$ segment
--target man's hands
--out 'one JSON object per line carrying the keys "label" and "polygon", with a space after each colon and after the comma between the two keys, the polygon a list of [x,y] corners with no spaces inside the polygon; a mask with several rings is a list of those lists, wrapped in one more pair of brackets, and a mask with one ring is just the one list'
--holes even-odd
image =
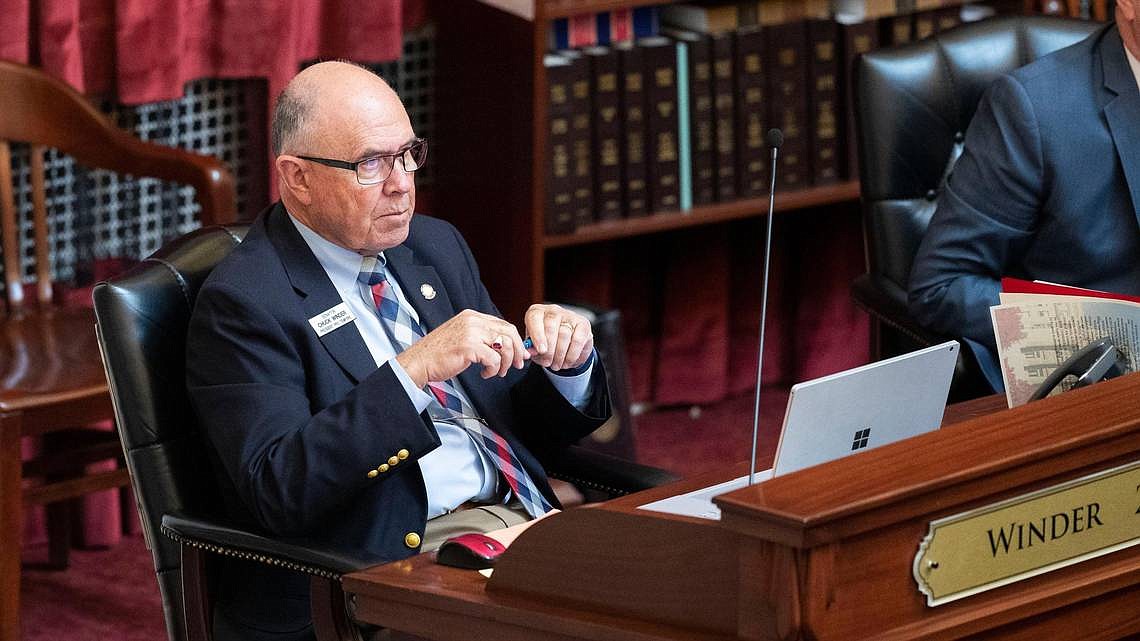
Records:
{"label": "man's hands", "polygon": [[525,360],[530,357],[515,326],[500,318],[468,309],[461,312],[436,328],[397,356],[397,360],[417,386],[422,387],[429,381],[438,382],[450,379],[474,364],[482,365],[481,377],[505,376],[511,367],[522,368]]}
{"label": "man's hands", "polygon": [[533,343],[533,361],[552,370],[572,369],[585,363],[593,350],[593,337],[591,323],[581,315],[552,304],[535,304],[530,307],[525,315],[526,330]]}
{"label": "man's hands", "polygon": [[418,388],[430,381],[437,382],[450,379],[476,363],[482,367],[481,377],[505,376],[511,368],[522,369],[526,359],[533,358],[536,363],[554,370],[578,367],[588,359],[593,349],[592,327],[586,318],[555,305],[531,305],[525,316],[526,332],[532,338],[533,348],[529,351],[524,348],[522,339],[514,325],[500,318],[472,310],[464,310],[435,329],[397,356],[397,360]]}

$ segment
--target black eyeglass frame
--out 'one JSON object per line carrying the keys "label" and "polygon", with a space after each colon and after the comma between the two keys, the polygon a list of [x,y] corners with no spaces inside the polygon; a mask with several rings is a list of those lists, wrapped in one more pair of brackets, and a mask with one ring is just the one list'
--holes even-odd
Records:
{"label": "black eyeglass frame", "polygon": [[[354,162],[302,155],[296,157],[331,167],[353,171],[359,184],[367,186],[384,183],[390,176],[395,167],[397,159],[406,173],[413,173],[422,167],[427,155],[427,138],[416,138],[412,143],[397,152],[390,154],[373,155]],[[387,174],[383,178],[379,178],[374,182],[364,182],[361,178],[358,168],[362,163],[383,158],[391,158],[392,162]],[[408,170],[404,159],[406,154],[417,148],[422,148],[423,159],[417,165],[415,169]]]}

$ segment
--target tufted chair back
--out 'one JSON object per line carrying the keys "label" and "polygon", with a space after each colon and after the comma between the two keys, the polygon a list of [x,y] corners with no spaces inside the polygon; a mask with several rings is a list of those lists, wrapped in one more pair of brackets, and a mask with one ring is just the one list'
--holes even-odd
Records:
{"label": "tufted chair back", "polygon": [[208,274],[244,237],[246,225],[234,225],[203,228],[170,244],[112,282],[99,284],[94,291],[98,333],[115,411],[117,425],[147,541],[153,556],[169,638],[173,641],[186,639],[182,598],[180,545],[160,533],[162,515],[172,513],[211,514],[219,503],[218,492],[185,388],[185,337],[195,297]]}
{"label": "tufted chair back", "polygon": [[[916,252],[935,209],[940,188],[961,153],[966,132],[984,90],[999,77],[1041,57],[1086,38],[1102,25],[1098,23],[1043,16],[1007,16],[964,25],[921,41],[865,54],[857,64],[856,105],[863,220],[868,271],[851,286],[854,299],[872,314],[875,334],[872,343],[878,359],[946,340],[923,330],[907,315],[907,284]],[[951,398],[959,400],[989,391],[968,350],[962,350]]]}

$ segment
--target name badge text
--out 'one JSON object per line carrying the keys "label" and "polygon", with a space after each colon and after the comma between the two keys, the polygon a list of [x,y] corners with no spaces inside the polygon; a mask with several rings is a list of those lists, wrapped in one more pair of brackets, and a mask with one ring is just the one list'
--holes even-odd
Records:
{"label": "name badge text", "polygon": [[347,304],[343,302],[309,319],[309,323],[320,338],[332,331],[355,320],[355,316],[348,307]]}

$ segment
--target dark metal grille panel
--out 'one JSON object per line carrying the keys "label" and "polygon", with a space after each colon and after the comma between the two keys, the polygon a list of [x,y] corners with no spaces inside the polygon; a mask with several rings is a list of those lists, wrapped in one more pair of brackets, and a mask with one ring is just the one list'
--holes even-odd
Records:
{"label": "dark metal grille panel", "polygon": [[[45,185],[53,280],[74,282],[83,268],[99,258],[115,257],[138,259],[152,253],[165,242],[199,226],[193,188],[148,178],[135,179],[108,171],[88,168],[56,150],[48,150],[45,159]],[[249,81],[205,79],[187,83],[184,97],[176,100],[131,107],[106,103],[101,107],[118,125],[142,139],[219,157],[237,176],[238,212],[245,206],[247,164],[245,83]],[[20,222],[21,267],[26,281],[34,274],[32,210],[28,145],[13,145],[13,158],[16,204]]]}
{"label": "dark metal grille panel", "polygon": [[369,66],[395,89],[406,109],[416,134],[429,140],[429,158],[423,169],[416,172],[416,186],[420,187],[431,184],[433,174],[431,157],[434,151],[431,145],[434,129],[434,80],[436,53],[435,27],[429,24],[404,36],[402,57],[398,60]]}

